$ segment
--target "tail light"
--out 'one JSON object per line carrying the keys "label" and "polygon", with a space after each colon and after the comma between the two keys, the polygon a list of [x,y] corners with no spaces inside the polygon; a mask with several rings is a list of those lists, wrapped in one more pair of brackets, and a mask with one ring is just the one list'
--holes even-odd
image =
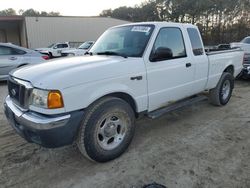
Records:
{"label": "tail light", "polygon": [[246,63],[247,59],[247,55],[248,54],[244,53],[243,60],[242,64],[244,65]]}
{"label": "tail light", "polygon": [[49,56],[45,55],[44,55],[41,57],[45,60],[49,60],[50,59]]}

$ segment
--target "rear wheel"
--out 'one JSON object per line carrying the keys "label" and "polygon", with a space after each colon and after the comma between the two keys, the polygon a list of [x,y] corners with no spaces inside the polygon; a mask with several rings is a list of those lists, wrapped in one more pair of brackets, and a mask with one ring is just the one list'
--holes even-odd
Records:
{"label": "rear wheel", "polygon": [[226,105],[230,99],[231,97],[232,92],[234,85],[234,79],[233,75],[227,72],[224,72],[221,77],[221,78],[218,83],[216,87],[216,88],[210,90],[209,93],[209,99],[211,104],[218,106]]}
{"label": "rear wheel", "polygon": [[128,147],[133,137],[135,128],[134,123],[134,113],[132,109],[129,104],[122,100],[118,98],[112,97],[107,97],[98,101],[89,107],[85,115],[84,119],[82,123],[78,137],[77,142],[78,147],[82,154],[83,154],[92,160],[99,162],[105,162],[116,158],[122,154]]}

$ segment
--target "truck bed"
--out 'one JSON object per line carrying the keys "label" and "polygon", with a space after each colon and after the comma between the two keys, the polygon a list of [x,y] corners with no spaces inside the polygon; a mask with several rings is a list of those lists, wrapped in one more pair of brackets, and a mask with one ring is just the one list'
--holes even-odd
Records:
{"label": "truck bed", "polygon": [[208,52],[206,53],[209,61],[209,66],[208,81],[207,88],[212,88],[216,87],[216,85],[221,76],[221,75],[225,70],[224,71],[225,67],[227,67],[232,66],[233,70],[233,73],[234,77],[237,77],[240,73],[242,69],[243,57],[243,52],[241,49],[237,48],[238,49],[220,50],[221,51]]}
{"label": "truck bed", "polygon": [[207,55],[213,55],[222,53],[226,53],[238,51],[243,51],[239,48],[231,48],[227,49],[213,49],[205,50]]}

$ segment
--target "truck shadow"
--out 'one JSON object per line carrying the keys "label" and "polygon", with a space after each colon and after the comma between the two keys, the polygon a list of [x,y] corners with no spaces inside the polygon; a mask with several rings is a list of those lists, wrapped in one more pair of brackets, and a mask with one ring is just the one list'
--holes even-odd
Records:
{"label": "truck shadow", "polygon": [[0,86],[6,86],[7,85],[7,81],[0,81]]}

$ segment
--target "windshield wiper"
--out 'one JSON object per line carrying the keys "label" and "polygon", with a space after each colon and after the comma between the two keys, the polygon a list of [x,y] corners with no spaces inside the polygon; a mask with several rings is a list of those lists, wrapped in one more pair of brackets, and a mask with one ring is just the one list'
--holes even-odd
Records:
{"label": "windshield wiper", "polygon": [[99,52],[95,54],[100,55],[107,55],[120,56],[126,58],[128,57],[124,54],[112,51],[105,51],[103,52]]}

